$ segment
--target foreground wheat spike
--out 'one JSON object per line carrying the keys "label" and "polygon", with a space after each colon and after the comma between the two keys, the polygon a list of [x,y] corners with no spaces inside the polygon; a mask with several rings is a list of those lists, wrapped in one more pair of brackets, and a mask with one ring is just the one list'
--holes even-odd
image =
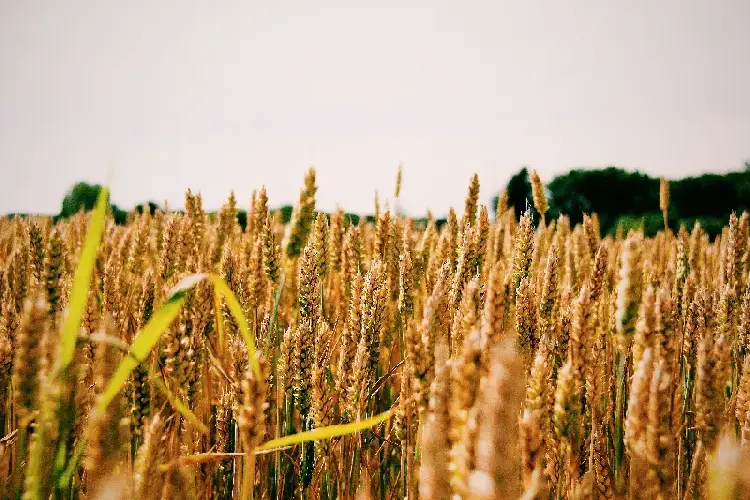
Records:
{"label": "foreground wheat spike", "polygon": [[420,497],[427,499],[448,499],[451,495],[450,477],[448,468],[450,448],[450,441],[448,437],[448,431],[450,424],[450,418],[447,410],[450,396],[450,366],[447,361],[447,345],[441,343],[437,346],[435,357],[436,361],[435,376],[430,389],[429,408],[423,433],[423,456],[419,475]]}
{"label": "foreground wheat spike", "polygon": [[740,427],[744,427],[747,418],[747,414],[750,409],[750,358],[746,358],[742,367],[742,374],[739,383],[739,387],[737,391],[737,399],[735,403],[735,417],[737,420]]}
{"label": "foreground wheat spike", "polygon": [[23,499],[46,498],[51,493],[51,484],[43,479],[52,475],[54,470],[53,458],[60,439],[59,428],[56,416],[61,410],[61,393],[63,389],[62,384],[52,378],[53,370],[56,365],[58,338],[57,331],[49,327],[44,329],[40,344],[41,356],[37,378],[36,388],[38,400],[38,411],[29,444],[27,465]]}
{"label": "foreground wheat spike", "polygon": [[526,408],[519,422],[519,431],[521,447],[523,485],[525,490],[529,489],[533,486],[534,475],[540,468],[541,461],[542,435],[538,420],[538,414]]}
{"label": "foreground wheat spike", "polygon": [[[482,320],[482,335],[483,341],[489,345],[497,345],[505,333],[507,319],[510,315],[510,302],[508,277],[505,273],[501,262],[497,262],[492,268],[485,287],[485,295],[484,308]],[[529,342],[528,349],[532,349],[532,344]]]}
{"label": "foreground wheat spike", "polygon": [[[327,378],[327,374],[330,367],[332,333],[330,327],[322,323],[315,348],[315,360],[311,375],[312,379],[312,402],[311,415],[313,424],[317,429],[334,423],[334,394]],[[316,442],[316,459],[328,457],[330,450],[330,441]]]}
{"label": "foreground wheat spike", "polygon": [[534,206],[541,216],[541,220],[544,221],[548,209],[548,205],[544,188],[544,186],[537,171],[534,169],[530,177],[532,191],[532,195]]}
{"label": "foreground wheat spike", "polygon": [[237,410],[236,420],[242,448],[247,455],[243,462],[243,480],[242,487],[243,495],[250,497],[255,486],[255,472],[256,464],[254,450],[264,439],[266,428],[267,390],[266,381],[269,371],[268,364],[264,358],[260,357],[260,377],[252,370],[246,371],[244,376],[240,383],[241,400]]}
{"label": "foreground wheat spike", "polygon": [[481,339],[478,330],[473,330],[465,339],[463,348],[460,357],[453,359],[450,368],[451,391],[449,406],[450,427],[449,425],[451,482],[454,492],[465,493],[468,470],[467,466],[470,461],[468,448],[469,434],[468,424],[469,415],[477,400],[481,378],[481,362],[482,358]]}
{"label": "foreground wheat spike", "polygon": [[696,378],[696,424],[698,428],[701,441],[706,450],[712,450],[717,441],[717,427],[719,423],[720,402],[722,382],[719,378],[717,366],[718,361],[713,354],[715,350],[715,341],[711,332],[704,331],[698,345],[698,360]]}
{"label": "foreground wheat spike", "polygon": [[614,498],[613,479],[610,459],[609,459],[601,429],[601,425],[592,417],[594,421],[592,427],[591,450],[590,462],[594,472],[594,484],[599,497],[608,500]]}
{"label": "foreground wheat spike", "polygon": [[523,396],[523,386],[522,381],[523,363],[520,357],[515,353],[514,340],[509,338],[504,343],[497,347],[483,393],[480,409],[481,420],[477,437],[476,460],[476,469],[469,478],[470,495],[482,496],[481,492],[477,490],[482,482],[481,478],[485,478],[491,486],[491,490],[496,497],[509,498],[517,497],[521,490],[519,481],[521,469],[519,461],[498,460],[503,456],[518,456],[519,446],[518,416]]}
{"label": "foreground wheat spike", "polygon": [[649,390],[648,411],[648,422],[646,432],[646,456],[649,466],[647,477],[647,497],[668,498],[672,496],[674,459],[673,437],[672,437],[669,407],[671,403],[671,382],[668,365],[663,359],[655,366]]}
{"label": "foreground wheat spike", "polygon": [[663,214],[664,224],[665,229],[669,228],[668,227],[668,215],[670,196],[669,187],[669,183],[663,176],[660,180],[659,203],[659,208]]}
{"label": "foreground wheat spike", "polygon": [[475,225],[477,214],[477,205],[480,189],[480,183],[478,174],[474,174],[471,179],[467,194],[465,201],[464,214],[464,222],[468,222],[472,225]]}
{"label": "foreground wheat spike", "polygon": [[527,277],[530,270],[533,250],[533,237],[532,218],[528,211],[522,216],[516,237],[513,256],[513,268],[511,281],[510,283],[513,297],[522,280]]}
{"label": "foreground wheat spike", "polygon": [[145,499],[154,498],[156,492],[160,492],[163,486],[163,472],[157,468],[163,458],[164,454],[163,443],[163,436],[164,423],[162,419],[159,415],[155,415],[147,426],[144,435],[144,440],[138,451],[136,460],[134,466],[134,494],[137,499]]}
{"label": "foreground wheat spike", "polygon": [[579,479],[578,465],[580,444],[582,440],[581,429],[581,387],[580,374],[572,362],[568,361],[559,371],[555,396],[554,413],[554,422],[555,432],[560,444],[560,456],[563,460],[564,476],[562,486],[562,491],[566,491],[574,486]]}
{"label": "foreground wheat spike", "polygon": [[645,495],[646,480],[648,469],[646,450],[646,437],[648,421],[650,389],[653,370],[653,354],[651,348],[645,350],[637,366],[631,382],[630,396],[625,424],[625,442],[631,456],[630,489],[640,495]]}
{"label": "foreground wheat spike", "polygon": [[518,333],[519,346],[528,353],[532,352],[542,337],[548,341],[553,338],[554,333],[551,321],[551,314],[541,313],[537,316],[534,305],[538,301],[530,278],[523,278],[520,283],[516,295],[516,329]]}
{"label": "foreground wheat spike", "polygon": [[16,344],[13,367],[13,385],[17,388],[14,392],[15,398],[14,405],[18,420],[28,425],[25,421],[31,411],[35,410],[39,394],[37,388],[39,369],[39,364],[42,358],[41,341],[46,331],[50,326],[45,316],[48,310],[48,304],[42,299],[37,300],[26,304],[20,326],[16,338]]}
{"label": "foreground wheat spike", "polygon": [[[116,398],[105,410],[99,410],[95,407],[92,411],[86,432],[88,445],[88,451],[85,464],[87,487],[94,491],[102,487],[109,474],[117,473],[122,464],[122,457],[121,450],[123,445],[122,410],[120,399]],[[94,362],[94,386],[97,393],[101,394],[107,381],[113,372],[118,361],[118,353],[111,347],[104,345],[97,346]],[[109,319],[106,331],[111,331],[113,323]]]}

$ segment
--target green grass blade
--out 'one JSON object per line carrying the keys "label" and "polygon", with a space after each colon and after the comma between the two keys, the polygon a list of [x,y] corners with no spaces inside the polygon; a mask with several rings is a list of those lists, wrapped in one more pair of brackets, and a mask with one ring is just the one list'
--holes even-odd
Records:
{"label": "green grass blade", "polygon": [[[179,281],[172,293],[185,291],[195,286],[206,278],[213,284],[215,294],[220,295],[226,302],[233,317],[237,323],[238,327],[247,347],[250,365],[257,377],[261,378],[260,366],[257,356],[254,335],[250,332],[247,319],[236,296],[226,283],[218,274],[197,273],[188,276]],[[217,327],[222,329],[221,335],[223,335],[223,328],[220,324],[221,319],[217,319]]]}
{"label": "green grass blade", "polygon": [[[206,452],[181,457],[169,463],[159,465],[158,470],[163,471],[167,471],[187,465],[194,465],[231,458],[247,457],[251,453],[233,452],[222,453],[214,452]],[[292,447],[290,446],[275,448],[260,451],[256,449],[252,454],[257,456],[286,450]]]}
{"label": "green grass blade", "polygon": [[169,463],[159,465],[158,470],[163,472],[179,468],[188,465],[193,465],[200,464],[212,461],[222,460],[226,458],[243,457],[247,455],[244,453],[198,453],[200,454],[189,455],[181,457]]}
{"label": "green grass blade", "polygon": [[127,356],[121,361],[107,385],[98,402],[98,409],[103,411],[119,392],[133,369],[145,360],[161,335],[179,313],[185,301],[185,292],[205,279],[209,280],[214,287],[215,292],[219,294],[225,299],[230,310],[237,323],[248,348],[249,362],[257,377],[261,377],[260,368],[255,349],[255,341],[249,330],[247,320],[235,295],[219,275],[199,273],[185,277],[173,288],[167,301],[159,310],[155,312],[150,321],[136,337]]}
{"label": "green grass blade", "polygon": [[271,440],[257,447],[255,451],[262,451],[310,441],[322,440],[354,433],[373,427],[389,419],[392,415],[393,410],[389,410],[374,417],[364,420],[347,424],[341,424],[328,426]]}
{"label": "green grass blade", "polygon": [[185,301],[184,292],[178,289],[163,306],[155,312],[150,320],[134,340],[129,353],[120,362],[99,399],[97,407],[99,411],[104,411],[110,402],[117,396],[133,369],[145,360],[159,338],[179,313]]}
{"label": "green grass blade", "polygon": [[226,354],[227,345],[226,344],[225,332],[221,308],[221,296],[214,290],[214,303],[215,319],[216,329],[218,336],[219,353],[222,358],[223,359]]}
{"label": "green grass blade", "polygon": [[197,428],[204,434],[209,435],[209,428],[201,422],[189,409],[186,405],[181,402],[166,386],[161,377],[156,376],[152,378],[155,385],[166,397],[174,409],[178,411],[185,419]]}
{"label": "green grass blade", "polygon": [[[282,293],[285,283],[285,276],[282,276],[281,280],[274,295],[274,298],[269,327],[269,335],[271,340],[275,339],[277,347],[279,344],[279,337],[277,336],[278,310]],[[267,359],[269,357],[270,341],[266,345],[265,355]],[[276,366],[276,358],[274,353],[273,365]]]}
{"label": "green grass blade", "polygon": [[107,187],[103,187],[100,192],[95,209],[92,214],[89,222],[87,234],[83,245],[70,294],[67,316],[65,320],[61,342],[60,368],[64,368],[72,362],[77,338],[88,295],[89,288],[99,246],[105,227],[109,191]]}
{"label": "green grass blade", "polygon": [[260,365],[257,358],[254,334],[250,333],[247,319],[244,314],[241,306],[236,296],[220,276],[211,273],[208,277],[212,283],[216,292],[220,294],[224,299],[238,325],[241,334],[246,344],[247,348],[250,365],[259,380],[262,376],[260,370]]}
{"label": "green grass blade", "polygon": [[58,480],[58,487],[62,488],[71,482],[76,471],[79,463],[84,454],[87,443],[86,437],[83,437],[77,441],[72,456],[63,472]]}

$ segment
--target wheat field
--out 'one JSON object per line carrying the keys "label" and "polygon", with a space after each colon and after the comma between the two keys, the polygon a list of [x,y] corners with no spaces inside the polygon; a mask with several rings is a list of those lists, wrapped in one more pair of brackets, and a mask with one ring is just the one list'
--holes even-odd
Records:
{"label": "wheat field", "polygon": [[651,239],[636,231],[602,237],[595,213],[573,228],[565,215],[550,221],[542,180],[532,174],[533,206],[518,218],[504,195],[493,208],[478,205],[479,178],[472,177],[462,212],[452,210],[441,228],[430,216],[425,225],[377,206],[374,223],[353,224],[341,209],[329,215],[315,211],[316,172],[309,170],[290,224],[270,211],[265,188],[253,194],[244,231],[237,223],[237,201],[233,194],[215,218],[204,211],[200,194],[186,193],[184,212],[131,213],[124,227],[107,217],[105,189],[96,210],[53,223],[49,217],[0,218],[0,494],[5,499],[229,499],[233,498],[378,499],[723,499],[750,498],[750,254],[748,213],[732,214],[721,235],[712,241],[700,227],[668,229],[669,185],[661,181],[661,206],[666,228]]}

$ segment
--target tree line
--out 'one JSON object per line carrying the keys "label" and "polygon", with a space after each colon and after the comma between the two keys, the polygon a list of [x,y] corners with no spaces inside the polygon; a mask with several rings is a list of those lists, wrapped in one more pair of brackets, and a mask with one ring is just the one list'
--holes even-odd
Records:
{"label": "tree line", "polygon": [[[548,221],[565,214],[573,225],[581,222],[584,214],[597,212],[602,234],[612,234],[620,228],[624,231],[636,227],[643,228],[647,235],[655,234],[664,224],[659,207],[659,178],[614,166],[601,169],[575,169],[553,178],[545,185],[549,206],[546,217]],[[669,225],[674,231],[684,224],[689,231],[697,221],[711,235],[718,235],[732,211],[750,210],[750,163],[745,163],[743,169],[723,174],[707,174],[670,180],[670,202],[668,216]],[[88,211],[94,207],[101,185],[78,182],[66,194],[56,219],[69,217],[81,210]],[[517,217],[528,208],[533,211],[531,200],[531,185],[528,168],[523,167],[511,177],[505,188],[509,206],[514,207]],[[125,224],[129,213],[112,203],[111,212],[116,223]],[[161,208],[157,203],[150,201],[134,207],[131,213],[141,213],[147,209],[152,213]],[[287,223],[292,219],[292,205],[284,205],[273,211],[279,211],[282,222]],[[244,231],[247,221],[247,211],[238,210],[238,222]],[[358,224],[362,215],[348,212],[345,217],[352,223]],[[491,207],[496,207],[500,192],[491,198]],[[439,227],[446,222],[445,217],[435,220]],[[416,223],[426,223],[427,217],[417,218]],[[369,221],[374,220],[374,214],[363,215]],[[534,217],[538,223],[539,214]]]}
{"label": "tree line", "polygon": [[[67,192],[62,202],[60,212],[55,216],[55,220],[70,217],[82,210],[87,212],[93,209],[102,187],[98,184],[89,184],[85,182],[78,182]],[[126,223],[130,213],[141,213],[148,209],[152,216],[156,210],[163,210],[163,208],[153,201],[136,205],[129,213],[115,204],[110,204],[111,214],[116,224],[122,225]],[[291,222],[293,211],[293,205],[284,205],[270,211],[274,215],[278,212],[283,223]],[[238,223],[244,232],[247,222],[247,211],[243,209],[237,209],[237,215]],[[360,214],[348,213],[344,217],[354,224],[358,224],[361,218]],[[208,217],[215,217],[217,212],[208,212]],[[374,216],[368,215],[367,219],[373,222]]]}
{"label": "tree line", "polygon": [[[620,226],[625,232],[632,227],[642,227],[648,236],[663,228],[663,219],[659,207],[659,178],[615,167],[592,170],[575,169],[554,178],[545,185],[549,204],[548,221],[564,213],[570,218],[571,225],[580,223],[586,213],[598,213],[602,234],[613,234]],[[697,221],[711,235],[717,235],[733,211],[750,210],[750,164],[745,163],[744,169],[723,174],[714,173],[669,180],[670,198],[668,217],[669,227],[676,231],[683,224],[689,231]],[[528,170],[524,167],[509,179],[506,189],[509,206],[513,206],[518,216],[531,204],[531,184]],[[499,194],[492,199],[493,207],[497,202]]]}

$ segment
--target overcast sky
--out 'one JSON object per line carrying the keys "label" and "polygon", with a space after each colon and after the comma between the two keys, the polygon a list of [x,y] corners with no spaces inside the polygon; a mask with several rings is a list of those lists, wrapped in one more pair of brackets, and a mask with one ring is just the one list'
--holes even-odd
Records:
{"label": "overcast sky", "polygon": [[307,167],[318,169],[318,206],[328,211],[339,204],[352,211],[371,211],[375,191],[391,194],[399,162],[404,162],[403,207],[410,213],[445,213],[450,205],[460,207],[472,172],[480,173],[484,202],[524,164],[537,169],[545,180],[572,167],[616,165],[670,177],[740,168],[750,154],[750,0],[652,0],[376,1],[176,1],[0,1],[0,211],[56,213],[66,190],[76,181],[104,182],[109,165],[114,165],[113,201],[127,208],[149,198],[178,208],[188,187],[202,192],[207,208],[219,207],[232,188],[245,208],[253,188],[266,185],[273,206],[296,201]]}

